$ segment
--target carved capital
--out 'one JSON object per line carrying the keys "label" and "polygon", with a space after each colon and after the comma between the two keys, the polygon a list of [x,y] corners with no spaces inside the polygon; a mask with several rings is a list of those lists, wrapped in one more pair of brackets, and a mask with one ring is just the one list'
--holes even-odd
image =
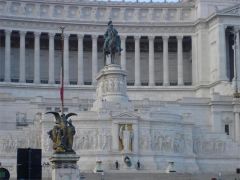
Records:
{"label": "carved capital", "polygon": [[80,40],[84,38],[84,34],[77,34],[78,40]]}
{"label": "carved capital", "polygon": [[155,36],[151,35],[149,37],[148,35],[149,42],[151,40],[152,42],[155,38]]}
{"label": "carved capital", "polygon": [[70,35],[69,33],[64,33],[63,35],[63,39],[66,40],[68,40]]}
{"label": "carved capital", "polygon": [[141,36],[142,35],[135,35],[134,37],[135,41],[138,40],[140,40]]}
{"label": "carved capital", "polygon": [[170,36],[165,35],[163,37],[162,35],[162,39],[165,41],[168,41],[169,37]]}
{"label": "carved capital", "polygon": [[25,36],[27,32],[25,31],[19,31],[20,37],[25,37]]}
{"label": "carved capital", "polygon": [[6,31],[5,29],[5,34],[9,36],[10,34],[11,36],[12,30],[8,29]]}
{"label": "carved capital", "polygon": [[182,41],[183,39],[183,35],[180,35],[176,36],[177,40]]}
{"label": "carved capital", "polygon": [[127,35],[120,35],[120,37],[121,41],[125,41],[127,37]]}
{"label": "carved capital", "polygon": [[97,40],[99,35],[97,34],[92,34],[91,36],[93,40]]}
{"label": "carved capital", "polygon": [[56,33],[52,32],[49,32],[48,35],[50,39],[53,39],[54,38]]}
{"label": "carved capital", "polygon": [[39,38],[41,34],[42,33],[37,31],[35,32],[34,33],[35,38]]}

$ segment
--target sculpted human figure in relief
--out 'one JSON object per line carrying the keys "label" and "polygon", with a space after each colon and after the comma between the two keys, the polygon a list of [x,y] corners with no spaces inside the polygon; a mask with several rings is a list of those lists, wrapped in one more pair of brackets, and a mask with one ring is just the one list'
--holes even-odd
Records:
{"label": "sculpted human figure in relief", "polygon": [[128,152],[128,151],[132,151],[133,139],[133,133],[131,129],[130,130],[130,125],[126,124],[121,126],[120,127],[119,134],[119,138],[123,147],[123,151]]}

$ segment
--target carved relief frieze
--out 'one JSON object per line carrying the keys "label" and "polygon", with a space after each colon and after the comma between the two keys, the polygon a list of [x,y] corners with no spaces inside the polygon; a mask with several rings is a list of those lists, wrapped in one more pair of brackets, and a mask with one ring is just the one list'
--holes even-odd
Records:
{"label": "carved relief frieze", "polygon": [[169,9],[164,12],[166,13],[165,16],[166,14],[165,19],[167,21],[177,21],[177,9]]}
{"label": "carved relief frieze", "polygon": [[100,96],[105,95],[109,93],[113,94],[111,93],[126,95],[124,87],[125,89],[126,87],[124,86],[125,80],[125,78],[113,77],[112,78],[106,79],[100,82],[99,83],[97,87],[97,97],[102,97]]}
{"label": "carved relief frieze", "polygon": [[78,7],[72,6],[71,5],[68,9],[67,16],[70,18],[79,17],[79,12],[80,12]]}
{"label": "carved relief frieze", "polygon": [[3,1],[4,2],[0,2],[0,14],[3,14],[5,12],[7,5],[7,3]]}
{"label": "carved relief frieze", "polygon": [[0,136],[0,154],[11,153],[16,153],[18,147],[19,148],[29,148],[27,147],[36,148],[40,148],[41,146],[40,134],[38,134],[38,131],[34,131],[34,127],[33,129],[26,128],[24,131],[18,132],[11,132]]}
{"label": "carved relief frieze", "polygon": [[64,17],[64,6],[63,6],[58,5],[54,7],[53,16],[57,18],[62,17]]}
{"label": "carved relief frieze", "polygon": [[80,18],[83,19],[89,19],[87,18],[91,17],[91,7],[82,7],[81,10],[81,14]]}
{"label": "carved relief frieze", "polygon": [[149,129],[145,129],[141,131],[140,130],[139,142],[139,146],[141,150],[152,150],[151,145],[152,144],[150,131]]}
{"label": "carved relief frieze", "polygon": [[121,13],[121,9],[119,8],[112,8],[111,11],[110,15],[109,13],[109,18],[110,18],[115,21],[119,21],[121,16],[118,15]]}
{"label": "carved relief frieze", "polygon": [[28,16],[34,16],[34,15],[36,11],[36,6],[33,4],[26,4],[25,8],[25,12],[26,16],[30,17]]}
{"label": "carved relief frieze", "polygon": [[[40,8],[40,17],[45,18],[49,18],[50,16],[49,12],[50,6],[48,5],[41,5]],[[54,13],[52,14],[55,14],[55,10]]]}
{"label": "carved relief frieze", "polygon": [[124,20],[127,21],[132,21],[134,13],[134,9],[132,8],[127,8],[125,9],[125,13]]}
{"label": "carved relief frieze", "polygon": [[183,21],[192,20],[192,10],[190,9],[182,9],[181,16],[181,18]]}
{"label": "carved relief frieze", "polygon": [[21,3],[13,2],[12,3],[9,9],[10,13],[14,15],[19,15],[20,13],[20,11]]}
{"label": "carved relief frieze", "polygon": [[73,148],[75,151],[94,150],[99,150],[110,151],[111,149],[111,144],[112,140],[111,129],[101,128],[97,129],[80,129],[76,130],[77,133],[74,138],[75,139],[74,142]]}
{"label": "carved relief frieze", "polygon": [[194,153],[201,154],[221,154],[226,152],[226,142],[222,140],[218,139],[204,139],[199,137],[199,138],[194,139]]}
{"label": "carved relief frieze", "polygon": [[152,15],[152,20],[154,21],[158,21],[162,19],[163,17],[163,9],[154,9]]}
{"label": "carved relief frieze", "polygon": [[146,21],[148,18],[149,9],[141,9],[139,12],[139,20],[142,21]]}
{"label": "carved relief frieze", "polygon": [[107,19],[106,18],[106,16],[109,12],[107,14],[107,8],[98,8],[96,14],[96,19],[99,21]]}
{"label": "carved relief frieze", "polygon": [[188,141],[184,134],[179,132],[173,132],[163,131],[159,129],[152,129],[154,130],[146,129],[142,129],[140,132],[139,141],[139,145],[141,150],[146,151],[157,151],[163,153],[178,153],[191,152],[192,147],[191,142],[188,142]]}

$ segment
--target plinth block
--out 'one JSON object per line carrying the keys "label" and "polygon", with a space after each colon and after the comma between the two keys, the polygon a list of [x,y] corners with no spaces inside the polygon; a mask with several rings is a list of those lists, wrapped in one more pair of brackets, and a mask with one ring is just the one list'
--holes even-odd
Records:
{"label": "plinth block", "polygon": [[67,179],[70,180],[74,180],[79,179],[80,175],[80,172],[78,167],[77,162],[79,159],[81,157],[75,154],[53,154],[49,159],[52,165],[52,180],[63,180]]}
{"label": "plinth block", "polygon": [[132,109],[130,102],[129,104],[129,99],[127,95],[127,85],[126,78],[127,74],[126,71],[121,69],[121,66],[115,64],[112,64],[105,66],[99,73],[96,79],[97,81],[96,97],[96,101],[93,103],[93,107],[92,110],[97,111],[101,110],[102,109],[106,109],[112,111],[116,109],[120,110],[121,109],[126,111],[127,110]]}

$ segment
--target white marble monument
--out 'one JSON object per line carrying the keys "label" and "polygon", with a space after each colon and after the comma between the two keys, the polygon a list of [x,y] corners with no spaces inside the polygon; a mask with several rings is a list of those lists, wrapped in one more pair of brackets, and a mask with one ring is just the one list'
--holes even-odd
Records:
{"label": "white marble monument", "polygon": [[[145,2],[111,1],[105,2],[93,1],[65,0],[61,1],[55,0],[0,0],[0,153],[0,159],[2,166],[10,171],[11,177],[16,177],[16,156],[17,148],[41,148],[43,153],[42,162],[49,165],[49,158],[52,154],[52,143],[49,139],[47,133],[54,124],[53,117],[44,114],[48,111],[60,111],[59,91],[61,52],[59,26],[65,25],[64,47],[65,85],[65,112],[76,112],[78,116],[71,119],[76,127],[76,133],[73,148],[81,157],[77,164],[82,171],[93,171],[96,165],[96,158],[102,162],[102,170],[112,172],[115,168],[114,162],[119,161],[119,172],[134,171],[138,160],[144,172],[166,172],[169,162],[174,162],[176,172],[199,173],[212,173],[217,172],[230,173],[239,168],[240,140],[240,100],[232,95],[240,86],[239,54],[240,0],[182,0],[178,2]],[[110,17],[121,38],[121,55],[116,61],[118,65],[103,66],[103,34]],[[51,176],[51,166],[43,166],[43,178]],[[132,163],[131,168],[127,167],[124,160],[128,155]]]}

